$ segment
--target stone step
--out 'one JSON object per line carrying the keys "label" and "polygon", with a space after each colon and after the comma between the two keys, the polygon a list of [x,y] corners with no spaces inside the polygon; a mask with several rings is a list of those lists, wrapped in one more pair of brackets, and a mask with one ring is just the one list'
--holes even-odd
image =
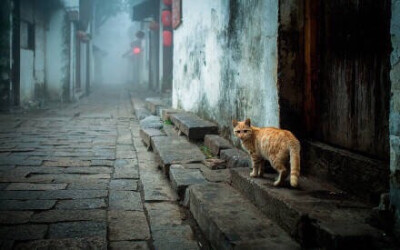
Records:
{"label": "stone step", "polygon": [[[188,187],[195,184],[202,184],[207,183],[207,181],[202,174],[202,173],[198,167],[196,166],[201,164],[186,164],[190,166],[180,165],[171,165],[169,174],[172,188],[176,191],[181,200],[184,200],[184,195],[187,188]],[[195,165],[195,167],[191,169],[190,165]]]}
{"label": "stone step", "polygon": [[173,124],[183,133],[191,140],[203,140],[206,134],[218,134],[218,126],[211,122],[204,120],[193,114],[189,113],[177,113],[173,114],[170,114],[170,118]]}
{"label": "stone step", "polygon": [[247,200],[237,191],[227,184],[211,183],[194,185],[189,187],[190,199],[190,210],[205,236],[210,243],[213,249],[300,249],[299,245],[291,239],[289,235],[278,226],[259,211],[256,207]]}
{"label": "stone step", "polygon": [[150,150],[152,147],[152,139],[153,137],[162,136],[166,136],[166,135],[162,130],[150,128],[141,128],[139,133],[142,140],[145,144],[146,145],[148,150]]}
{"label": "stone step", "polygon": [[172,114],[181,113],[185,111],[179,109],[165,108],[161,108],[160,111],[161,115],[159,116],[165,121],[170,120],[170,115]]}
{"label": "stone step", "polygon": [[241,167],[250,168],[250,158],[248,154],[242,150],[234,148],[230,149],[220,150],[220,159],[224,160],[228,163],[226,163],[227,168],[234,168]]}
{"label": "stone step", "polygon": [[154,116],[152,115],[145,118],[140,121],[140,126],[142,129],[145,128],[161,129],[163,128],[163,124],[161,120],[158,116]]}
{"label": "stone step", "polygon": [[382,237],[382,233],[365,222],[369,217],[371,208],[359,202],[355,201],[345,193],[326,184],[322,184],[304,176],[300,180],[300,185],[299,189],[291,189],[287,182],[285,187],[274,187],[272,183],[278,174],[264,174],[264,178],[251,178],[249,175],[251,169],[245,168],[231,169],[232,181],[232,185],[243,194],[266,215],[280,225],[283,229],[289,233],[304,246],[319,247],[331,249],[343,249],[352,246],[356,246],[363,249],[370,249],[375,239]]}
{"label": "stone step", "polygon": [[[367,201],[374,203],[379,202],[380,194],[388,192],[389,188],[389,170],[387,162],[367,157],[344,149],[340,149],[320,142],[303,140],[302,142],[303,160],[303,164],[307,166],[307,173],[318,178],[333,182],[339,187]],[[362,174],[348,174],[358,172],[360,168],[362,165]]]}
{"label": "stone step", "polygon": [[222,137],[218,135],[206,135],[204,139],[204,144],[210,149],[213,154],[218,156],[220,155],[220,151],[225,149],[229,149],[233,148],[232,144],[229,141]]}
{"label": "stone step", "polygon": [[135,98],[131,98],[131,102],[133,106],[135,115],[139,121],[144,119],[145,118],[149,116],[151,116],[151,114],[145,106],[145,104],[141,99]]}
{"label": "stone step", "polygon": [[159,115],[159,112],[161,108],[165,108],[166,105],[165,105],[161,99],[161,98],[154,97],[150,97],[145,99],[146,107],[150,112],[151,114],[155,115]]}
{"label": "stone step", "polygon": [[201,162],[205,159],[204,155],[195,144],[188,142],[185,138],[181,137],[173,136],[158,136],[152,138],[152,146],[153,150],[156,155],[156,159],[159,165],[164,171],[167,176],[169,175],[169,168],[171,164],[193,163],[197,163]]}

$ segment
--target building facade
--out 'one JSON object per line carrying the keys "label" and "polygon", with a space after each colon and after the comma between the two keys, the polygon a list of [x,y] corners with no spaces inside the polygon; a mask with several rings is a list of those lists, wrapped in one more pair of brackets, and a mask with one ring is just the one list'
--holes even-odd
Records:
{"label": "building facade", "polygon": [[382,194],[390,193],[392,207],[396,213],[395,228],[399,228],[400,195],[399,191],[399,116],[398,71],[399,1],[375,1],[371,0],[357,1],[234,0],[206,1],[179,1],[182,23],[174,31],[172,103],[174,107],[193,112],[218,124],[223,135],[235,142],[231,132],[231,120],[251,118],[255,126],[271,126],[291,129],[302,141],[302,171],[309,174],[336,184],[343,189],[377,205]]}
{"label": "building facade", "polygon": [[37,107],[42,106],[47,102],[63,102],[75,100],[89,91],[92,77],[90,32],[91,26],[91,15],[92,9],[90,0],[56,1],[36,0],[32,1],[26,0],[8,0],[2,2],[2,17],[3,21],[1,27],[3,36],[2,43],[2,70],[3,79],[1,83],[1,105],[4,110],[14,106],[24,107]]}

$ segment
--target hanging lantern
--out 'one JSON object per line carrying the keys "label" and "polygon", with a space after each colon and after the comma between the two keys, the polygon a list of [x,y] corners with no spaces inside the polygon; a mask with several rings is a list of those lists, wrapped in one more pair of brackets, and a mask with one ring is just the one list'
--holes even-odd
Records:
{"label": "hanging lantern", "polygon": [[136,45],[133,49],[133,54],[137,55],[141,53],[141,48],[137,46]]}
{"label": "hanging lantern", "polygon": [[170,47],[172,44],[172,32],[167,30],[165,31],[163,31],[163,46],[166,47]]}
{"label": "hanging lantern", "polygon": [[163,3],[166,5],[171,5],[172,4],[172,0],[163,0]]}
{"label": "hanging lantern", "polygon": [[170,27],[172,23],[172,15],[170,10],[163,10],[162,13],[162,22],[165,28],[166,27]]}

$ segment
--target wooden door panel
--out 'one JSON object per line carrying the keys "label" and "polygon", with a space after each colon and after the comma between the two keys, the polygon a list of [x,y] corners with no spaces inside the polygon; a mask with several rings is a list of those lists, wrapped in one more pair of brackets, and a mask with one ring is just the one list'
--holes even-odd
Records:
{"label": "wooden door panel", "polygon": [[315,102],[315,123],[312,128],[311,134],[318,140],[344,148],[385,159],[389,158],[388,129],[389,99],[390,87],[389,73],[390,69],[389,59],[390,49],[390,0],[379,1],[371,0],[337,0],[335,1],[318,1],[319,6],[317,36],[318,43],[317,47],[318,51],[314,56],[313,60],[318,62],[318,79],[311,81]]}

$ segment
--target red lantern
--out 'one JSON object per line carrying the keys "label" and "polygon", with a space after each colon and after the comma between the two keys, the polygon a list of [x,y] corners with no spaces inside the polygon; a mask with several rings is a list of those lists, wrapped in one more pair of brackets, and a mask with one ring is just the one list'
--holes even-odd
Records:
{"label": "red lantern", "polygon": [[139,47],[134,47],[133,49],[133,53],[136,55],[141,53],[141,48]]}
{"label": "red lantern", "polygon": [[166,27],[170,27],[172,23],[172,15],[170,10],[163,10],[162,13],[162,22],[165,28]]}
{"label": "red lantern", "polygon": [[166,5],[171,5],[172,4],[172,0],[163,0],[163,3]]}
{"label": "red lantern", "polygon": [[163,31],[163,43],[164,47],[170,47],[172,44],[172,32],[167,30],[168,31]]}

